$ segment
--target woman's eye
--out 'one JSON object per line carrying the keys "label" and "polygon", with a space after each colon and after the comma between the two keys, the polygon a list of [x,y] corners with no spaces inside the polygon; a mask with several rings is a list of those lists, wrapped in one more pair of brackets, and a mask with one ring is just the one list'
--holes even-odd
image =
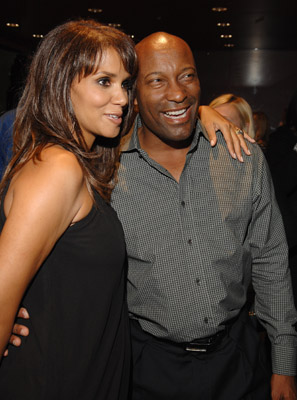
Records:
{"label": "woman's eye", "polygon": [[111,83],[110,82],[109,78],[101,78],[98,80],[98,84],[103,86],[107,86]]}

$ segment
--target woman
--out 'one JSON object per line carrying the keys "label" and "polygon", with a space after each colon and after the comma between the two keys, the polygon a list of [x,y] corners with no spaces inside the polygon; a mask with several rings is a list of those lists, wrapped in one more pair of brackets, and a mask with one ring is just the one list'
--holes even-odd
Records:
{"label": "woman", "polygon": [[[231,122],[239,128],[239,136],[245,132],[254,139],[255,135],[253,117],[252,109],[245,99],[242,98],[233,94],[223,94],[212,100],[209,106],[216,110],[218,112],[225,118]],[[254,296],[254,291],[252,285],[250,285],[248,291],[248,305],[253,308]]]}
{"label": "woman", "polygon": [[252,110],[249,104],[242,97],[236,96],[232,94],[223,94],[212,100],[209,106],[213,108],[217,111],[224,117],[238,127],[242,131],[246,132],[250,137],[254,138],[255,136],[253,117]]}
{"label": "woman", "polygon": [[30,334],[20,349],[11,349],[9,357],[3,359],[0,369],[0,387],[1,399],[126,399],[129,377],[130,348],[125,293],[126,262],[124,237],[120,222],[108,203],[110,198],[119,152],[116,138],[128,128],[133,103],[132,88],[136,72],[136,57],[132,40],[121,32],[93,21],[72,21],[59,26],[46,35],[32,61],[24,91],[17,110],[14,138],[13,157],[7,168],[1,184],[0,295],[0,355],[4,351],[20,303],[30,311]]}

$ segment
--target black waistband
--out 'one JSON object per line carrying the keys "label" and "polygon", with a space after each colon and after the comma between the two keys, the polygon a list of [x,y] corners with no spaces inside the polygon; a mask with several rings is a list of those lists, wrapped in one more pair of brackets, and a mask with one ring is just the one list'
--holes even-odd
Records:
{"label": "black waistband", "polygon": [[189,342],[177,342],[164,338],[157,337],[143,330],[140,324],[137,320],[132,319],[131,323],[134,329],[139,330],[148,337],[155,341],[179,348],[180,348],[188,352],[207,353],[214,351],[219,345],[227,334],[230,328],[234,324],[228,324],[221,330],[213,335],[207,337],[199,338],[193,340]]}
{"label": "black waistband", "polygon": [[225,329],[220,331],[213,335],[207,337],[196,339],[188,343],[182,343],[182,345],[185,349],[187,351],[197,352],[204,353],[210,352],[215,350],[221,342],[223,338],[227,335],[229,329],[227,326]]}

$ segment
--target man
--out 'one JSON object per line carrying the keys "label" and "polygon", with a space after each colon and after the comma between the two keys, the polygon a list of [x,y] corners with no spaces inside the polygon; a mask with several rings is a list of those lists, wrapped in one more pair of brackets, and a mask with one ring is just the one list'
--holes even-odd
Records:
{"label": "man", "polygon": [[139,72],[137,83],[137,104],[140,116],[133,134],[123,148],[118,183],[113,193],[112,202],[124,226],[129,261],[128,282],[128,303],[132,324],[132,344],[134,356],[134,374],[133,399],[229,399],[268,399],[267,378],[258,359],[260,346],[258,334],[251,325],[244,309],[248,285],[251,278],[256,292],[255,308],[259,319],[265,324],[272,343],[272,399],[297,399],[294,381],[296,356],[296,334],[293,326],[296,321],[296,312],[293,305],[291,284],[287,266],[287,248],[281,218],[273,196],[273,191],[265,162],[259,149],[253,146],[253,154],[240,164],[230,158],[221,139],[216,147],[212,148],[198,123],[195,129],[200,87],[192,52],[186,43],[179,38],[163,33],[157,33],[147,37],[138,44]]}
{"label": "man", "polygon": [[291,284],[287,267],[287,250],[281,218],[272,193],[271,182],[262,156],[257,147],[241,164],[228,155],[225,143],[219,136],[217,147],[211,147],[196,116],[199,103],[200,87],[193,55],[187,44],[180,38],[164,33],[156,33],[147,37],[136,46],[139,59],[139,74],[137,82],[137,104],[140,116],[137,120],[132,134],[123,145],[118,183],[112,197],[112,202],[123,224],[129,260],[128,283],[128,302],[131,320],[133,359],[134,359],[132,400],[195,399],[231,400],[252,399],[263,400],[269,398],[269,375],[262,365],[262,355],[258,334],[251,324],[245,306],[247,289],[252,276],[256,294],[255,308],[259,319],[266,325],[272,344],[272,399],[296,399],[295,383],[296,335],[293,325],[297,321],[292,299]]}

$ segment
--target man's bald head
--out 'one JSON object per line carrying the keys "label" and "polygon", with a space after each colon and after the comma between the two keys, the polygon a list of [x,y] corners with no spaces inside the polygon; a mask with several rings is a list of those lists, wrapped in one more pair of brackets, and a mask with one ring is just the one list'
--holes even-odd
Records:
{"label": "man's bald head", "polygon": [[138,56],[139,66],[136,90],[136,102],[143,125],[143,132],[147,138],[149,135],[157,137],[163,141],[175,146],[178,141],[180,146],[188,142],[196,123],[199,102],[200,86],[193,54],[188,44],[182,39],[176,36],[163,32],[157,32],[148,36],[136,45],[136,51]]}
{"label": "man's bald head", "polygon": [[168,49],[179,48],[183,48],[187,51],[192,54],[192,52],[188,44],[181,38],[177,36],[164,32],[156,32],[151,34],[140,41],[136,46],[136,50],[138,57],[140,65],[141,64],[148,61],[151,52],[158,52],[167,51]]}

